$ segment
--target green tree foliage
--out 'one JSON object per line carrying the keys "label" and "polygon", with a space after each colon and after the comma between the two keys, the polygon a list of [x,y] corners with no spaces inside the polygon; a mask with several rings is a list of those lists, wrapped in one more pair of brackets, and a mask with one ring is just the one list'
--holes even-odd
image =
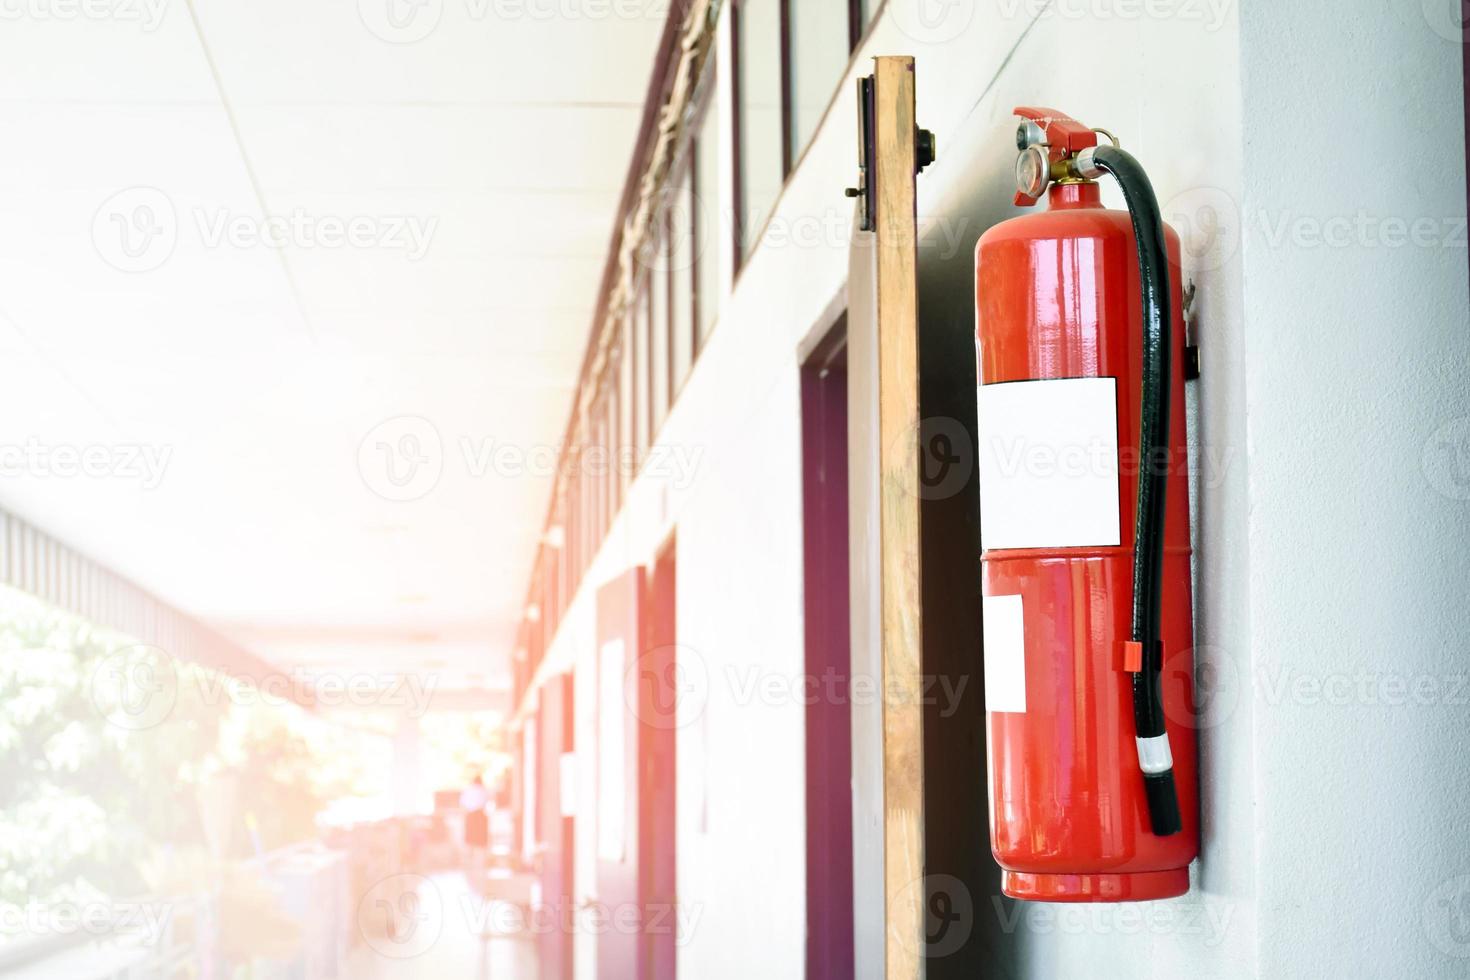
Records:
{"label": "green tree foliage", "polygon": [[[256,816],[265,849],[313,836],[315,814],[333,789],[313,778],[313,748],[292,721],[301,709],[240,696],[243,689],[234,681],[12,591],[0,592],[0,904],[125,899],[149,891],[143,872],[176,854],[209,850],[217,860],[248,855],[253,846],[243,818],[247,811]],[[199,791],[205,782],[231,784],[233,802],[214,818],[227,832],[210,834]]]}

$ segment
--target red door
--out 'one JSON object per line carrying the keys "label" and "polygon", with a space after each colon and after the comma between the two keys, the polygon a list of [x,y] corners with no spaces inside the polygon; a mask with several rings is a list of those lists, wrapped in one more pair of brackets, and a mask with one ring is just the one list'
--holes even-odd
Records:
{"label": "red door", "polygon": [[644,570],[637,566],[600,588],[597,599],[596,720],[597,795],[595,801],[597,889],[591,903],[596,921],[589,926],[597,931],[597,976],[602,980],[638,980],[640,944],[637,931],[626,928],[629,916],[639,912],[638,795],[638,727],[633,709],[637,702],[637,690],[630,672],[644,646],[643,610],[646,580]]}
{"label": "red door", "polygon": [[640,769],[640,889],[644,915],[642,976],[654,980],[674,980],[678,915],[676,905],[676,749],[678,690],[675,614],[675,547],[671,539],[656,559],[646,598],[647,645],[636,672],[639,695]]}
{"label": "red door", "polygon": [[[562,796],[561,774],[564,754],[574,751],[573,677],[569,673],[548,680],[542,688],[540,707],[532,723],[537,724],[539,750],[537,784],[540,788],[537,818],[539,825],[538,840],[544,843],[541,872],[542,900],[558,922],[572,901],[575,846],[573,819]],[[550,929],[541,932],[539,941],[543,976],[549,978],[568,978],[572,976],[572,933],[564,929]]]}
{"label": "red door", "polygon": [[674,641],[674,552],[671,544],[660,556],[650,576],[640,566],[599,589],[597,611],[597,759],[596,842],[598,939],[597,974],[600,980],[673,980],[676,936],[674,820],[675,816]]}

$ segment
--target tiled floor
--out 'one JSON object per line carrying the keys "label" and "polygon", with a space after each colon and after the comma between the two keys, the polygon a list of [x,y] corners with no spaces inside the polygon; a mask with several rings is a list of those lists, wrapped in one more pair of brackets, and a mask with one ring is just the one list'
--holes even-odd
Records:
{"label": "tiled floor", "polygon": [[[350,980],[539,980],[535,943],[526,939],[494,935],[494,923],[500,920],[495,905],[487,905],[472,893],[463,875],[455,873],[415,879],[412,889],[374,901],[387,914],[393,912],[405,924],[395,938],[375,937],[357,948],[346,973]],[[488,939],[480,937],[482,930],[491,934]]]}

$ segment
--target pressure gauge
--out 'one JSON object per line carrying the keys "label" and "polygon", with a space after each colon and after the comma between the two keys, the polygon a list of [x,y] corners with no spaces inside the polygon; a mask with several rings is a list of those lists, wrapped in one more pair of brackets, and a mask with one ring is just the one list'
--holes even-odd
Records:
{"label": "pressure gauge", "polygon": [[1017,159],[1016,166],[1016,183],[1021,194],[1033,199],[1039,199],[1045,191],[1050,181],[1050,162],[1046,147],[1041,145],[1031,145],[1022,150]]}

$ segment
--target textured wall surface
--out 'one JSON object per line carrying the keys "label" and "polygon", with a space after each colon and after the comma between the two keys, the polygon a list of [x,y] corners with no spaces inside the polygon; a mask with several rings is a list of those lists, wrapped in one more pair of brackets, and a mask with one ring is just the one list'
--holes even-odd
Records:
{"label": "textured wall surface", "polygon": [[[1449,29],[1452,3],[1314,3],[1247,4],[1241,13],[1246,421],[1249,447],[1249,650],[1256,702],[1253,725],[1260,974],[1264,976],[1352,975],[1464,976],[1470,965],[1470,857],[1463,844],[1470,797],[1464,746],[1470,707],[1470,401],[1470,319],[1467,314],[1461,31]],[[1316,146],[1334,161],[1323,168],[1282,168],[1284,157]]]}

